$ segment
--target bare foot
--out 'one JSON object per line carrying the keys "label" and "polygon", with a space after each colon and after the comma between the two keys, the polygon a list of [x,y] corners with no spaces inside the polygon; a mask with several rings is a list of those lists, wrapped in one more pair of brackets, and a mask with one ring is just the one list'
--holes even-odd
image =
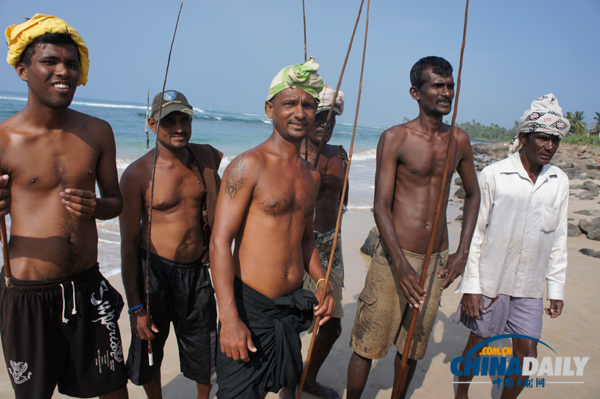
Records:
{"label": "bare foot", "polygon": [[295,399],[295,396],[293,391],[283,386],[279,393],[279,398],[290,399]]}
{"label": "bare foot", "polygon": [[338,393],[333,389],[325,386],[317,382],[318,381],[310,382],[306,381],[304,386],[303,391],[322,398],[329,399],[339,399],[340,397]]}

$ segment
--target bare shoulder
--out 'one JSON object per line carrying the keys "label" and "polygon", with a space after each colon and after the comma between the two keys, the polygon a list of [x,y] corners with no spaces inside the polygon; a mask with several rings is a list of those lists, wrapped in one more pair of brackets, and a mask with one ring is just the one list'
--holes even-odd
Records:
{"label": "bare shoulder", "polygon": [[472,150],[469,136],[468,135],[465,131],[455,126],[455,135],[457,142],[458,147],[460,151],[461,151],[463,155],[472,155]]}
{"label": "bare shoulder", "polygon": [[140,184],[151,180],[153,162],[154,158],[154,150],[152,150],[147,153],[135,161],[130,164],[125,170],[121,178],[121,183],[132,184]]}
{"label": "bare shoulder", "polygon": [[80,112],[69,108],[69,113],[71,120],[71,124],[75,126],[80,126],[84,127],[89,132],[113,136],[113,132],[111,127],[109,123],[99,118],[86,114]]}
{"label": "bare shoulder", "polygon": [[9,140],[11,136],[16,135],[21,135],[26,134],[30,132],[34,132],[33,128],[28,122],[23,110],[22,110],[17,113],[9,118],[0,123],[0,143],[4,144]]}
{"label": "bare shoulder", "polygon": [[[387,145],[398,145],[407,139],[406,138],[415,133],[417,130],[416,126],[414,126],[414,120],[406,123],[393,126],[385,130],[382,134],[380,138],[380,143]],[[383,140],[386,143],[382,143]]]}

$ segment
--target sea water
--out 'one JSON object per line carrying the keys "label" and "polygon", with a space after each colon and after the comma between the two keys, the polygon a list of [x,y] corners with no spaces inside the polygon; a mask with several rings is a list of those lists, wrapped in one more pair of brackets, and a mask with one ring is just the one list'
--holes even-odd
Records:
{"label": "sea water", "polygon": [[[254,147],[268,138],[272,132],[272,122],[265,115],[225,112],[215,110],[194,108],[193,131],[191,142],[209,144],[221,151],[224,155],[219,172],[222,176],[224,168],[236,156],[244,151]],[[153,148],[155,136],[149,129],[150,149],[146,148],[147,137],[145,132],[146,104],[82,99],[75,97],[71,108],[107,121],[112,127],[115,136],[119,177],[129,164]],[[374,188],[376,146],[383,129],[361,126],[357,127],[349,179],[350,185],[348,208],[350,212],[372,207]],[[99,236],[98,260],[103,274],[108,277],[120,272],[120,239],[118,218],[104,221],[97,220]],[[27,94],[0,91],[0,121],[3,121],[21,110],[26,104]],[[353,125],[348,123],[343,123],[338,119],[330,145],[342,145],[349,151]],[[365,236],[371,226],[365,226]],[[352,121],[353,116],[343,116]]]}

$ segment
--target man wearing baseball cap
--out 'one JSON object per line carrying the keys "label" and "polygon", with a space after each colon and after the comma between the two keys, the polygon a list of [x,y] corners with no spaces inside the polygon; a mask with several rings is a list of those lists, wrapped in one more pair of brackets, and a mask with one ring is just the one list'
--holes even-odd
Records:
{"label": "man wearing baseball cap", "polygon": [[[512,337],[513,356],[519,356],[522,367],[524,357],[537,357],[537,340],[541,338],[543,312],[553,319],[562,313],[567,262],[567,219],[569,188],[568,178],[562,170],[549,164],[563,137],[568,133],[570,126],[553,94],[548,94],[533,101],[519,121],[519,133],[508,158],[484,168],[479,176],[481,199],[478,218],[462,280],[456,292],[464,294],[454,319],[456,323],[462,322],[471,332],[463,353],[463,357],[475,346],[491,336],[506,333],[529,337]],[[525,386],[525,376],[506,375],[502,398],[516,398]],[[456,398],[466,398],[473,375],[459,376]],[[543,308],[543,297],[546,289],[550,307]]]}
{"label": "man wearing baseball cap", "polygon": [[10,264],[4,264],[3,277],[8,277],[9,265],[12,272],[12,284],[0,283],[0,330],[2,334],[4,355],[16,398],[50,398],[57,386],[60,393],[77,397],[127,398],[127,381],[118,321],[123,305],[122,297],[101,274],[97,260],[98,250],[97,220],[117,218],[122,208],[122,198],[119,190],[113,131],[107,122],[69,108],[78,85],[86,85],[89,66],[88,49],[79,33],[63,20],[54,16],[36,14],[25,22],[7,27],[5,34],[9,50],[7,60],[28,88],[27,105],[20,111],[0,124],[0,144],[3,174],[0,178],[0,216],[11,215],[9,252]]}
{"label": "man wearing baseball cap", "polygon": [[[132,333],[132,339],[127,362],[129,377],[134,384],[143,386],[149,398],[162,398],[160,371],[164,346],[172,322],[178,342],[181,369],[185,377],[197,382],[198,398],[207,398],[215,381],[216,329],[216,304],[208,270],[208,247],[220,181],[217,171],[223,154],[210,145],[189,143],[192,132],[193,108],[182,93],[171,89],[157,94],[153,101],[151,115],[147,122],[157,137],[157,151],[150,247],[150,290],[151,316],[146,311],[145,275],[147,256],[148,226],[154,154],[152,150],[131,164],[125,171],[121,179],[124,212],[120,216],[121,239],[122,275],[128,303]],[[153,339],[154,366],[149,365],[147,351],[147,339]]]}

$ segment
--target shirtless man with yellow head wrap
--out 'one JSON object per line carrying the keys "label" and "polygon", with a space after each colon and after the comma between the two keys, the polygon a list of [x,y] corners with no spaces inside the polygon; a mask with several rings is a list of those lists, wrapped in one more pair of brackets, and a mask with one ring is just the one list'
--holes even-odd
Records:
{"label": "shirtless man with yellow head wrap", "polygon": [[220,312],[219,338],[221,350],[217,354],[217,398],[261,398],[267,392],[278,392],[289,396],[299,382],[302,366],[299,333],[309,328],[317,300],[314,294],[301,288],[305,269],[317,283],[316,297],[324,300],[316,311],[325,323],[332,314],[335,305],[330,286],[323,283],[325,277],[313,235],[314,208],[320,181],[320,173],[299,155],[300,146],[313,124],[320,92],[323,86],[320,76],[316,73],[319,67],[311,57],[305,64],[289,66],[281,70],[273,80],[265,106],[266,115],[273,120],[273,132],[265,142],[235,158],[224,172],[210,245],[211,269]]}
{"label": "shirtless man with yellow head wrap", "polygon": [[[0,182],[0,216],[11,214],[11,234],[9,249],[13,280],[12,288],[0,283],[0,326],[6,363],[17,398],[50,398],[56,386],[62,394],[81,397],[127,398],[126,375],[120,335],[117,323],[123,304],[120,294],[104,279],[98,268],[96,219],[109,219],[118,216],[122,208],[122,199],[118,184],[113,131],[106,122],[69,109],[77,85],[86,84],[89,61],[87,48],[78,32],[60,18],[37,14],[26,22],[5,29],[9,50],[7,60],[28,87],[28,100],[24,109],[0,124],[0,146],[2,157],[2,176]],[[101,197],[96,198],[96,183]]]}

